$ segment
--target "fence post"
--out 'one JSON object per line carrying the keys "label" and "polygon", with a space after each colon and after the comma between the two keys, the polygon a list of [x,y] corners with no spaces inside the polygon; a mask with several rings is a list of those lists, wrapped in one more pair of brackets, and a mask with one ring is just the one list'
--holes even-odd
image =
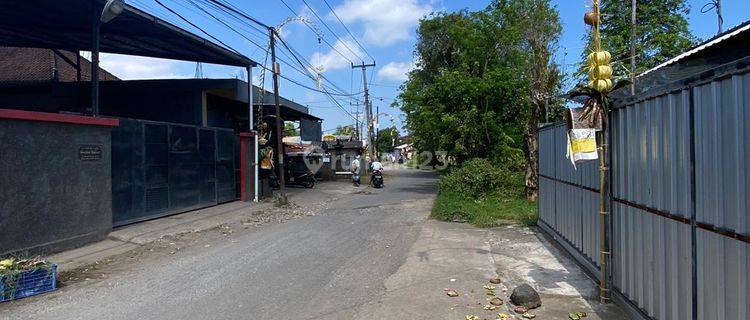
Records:
{"label": "fence post", "polygon": [[690,87],[686,90],[689,90],[689,126],[690,166],[690,197],[691,207],[690,211],[691,241],[691,276],[692,320],[698,320],[698,294],[697,287],[698,283],[697,268],[697,234],[696,185],[696,174],[695,170],[696,160],[696,142],[695,123],[696,119],[695,114],[695,108],[694,87]]}
{"label": "fence post", "polygon": [[606,303],[609,298],[608,279],[608,262],[610,254],[607,235],[609,216],[607,202],[607,173],[608,169],[606,160],[607,150],[606,127],[602,124],[602,130],[596,132],[596,138],[598,146],[599,169],[600,173],[599,181],[600,187],[599,193],[600,231],[600,282],[599,287],[601,303]]}

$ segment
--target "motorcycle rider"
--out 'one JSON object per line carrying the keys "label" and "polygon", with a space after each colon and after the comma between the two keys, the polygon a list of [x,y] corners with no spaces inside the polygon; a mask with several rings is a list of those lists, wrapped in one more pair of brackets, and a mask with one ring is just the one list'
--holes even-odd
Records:
{"label": "motorcycle rider", "polygon": [[377,172],[381,174],[384,170],[384,166],[383,165],[378,157],[375,157],[373,162],[371,163],[371,167],[373,176],[371,179],[373,182],[375,173]]}

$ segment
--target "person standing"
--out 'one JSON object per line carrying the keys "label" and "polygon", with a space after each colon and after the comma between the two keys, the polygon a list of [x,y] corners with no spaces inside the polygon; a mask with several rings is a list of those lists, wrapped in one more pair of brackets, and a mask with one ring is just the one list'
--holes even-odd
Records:
{"label": "person standing", "polygon": [[350,167],[351,173],[352,171],[353,186],[355,187],[359,187],[360,183],[360,156],[356,155],[354,160],[352,160]]}

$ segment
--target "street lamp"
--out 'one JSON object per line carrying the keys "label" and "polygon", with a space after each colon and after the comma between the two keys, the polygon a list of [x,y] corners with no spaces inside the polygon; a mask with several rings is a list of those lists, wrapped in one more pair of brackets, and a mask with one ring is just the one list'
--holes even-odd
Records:
{"label": "street lamp", "polygon": [[92,116],[99,116],[99,66],[100,28],[101,23],[107,23],[119,15],[124,11],[124,0],[108,0],[104,6],[100,15],[96,14],[96,10],[92,16],[92,34],[91,67],[91,82],[92,86],[91,97]]}
{"label": "street lamp", "polygon": [[104,7],[99,20],[103,23],[107,23],[122,13],[124,9],[124,0],[108,0]]}

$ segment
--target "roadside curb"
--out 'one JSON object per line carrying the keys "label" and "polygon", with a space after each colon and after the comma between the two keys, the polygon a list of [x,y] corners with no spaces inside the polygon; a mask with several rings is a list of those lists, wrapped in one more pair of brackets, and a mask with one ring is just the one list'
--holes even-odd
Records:
{"label": "roadside curb", "polygon": [[58,264],[60,272],[70,271],[132,250],[147,244],[155,242],[163,238],[191,232],[200,232],[216,228],[225,224],[239,222],[247,217],[248,212],[265,210],[273,206],[271,202],[251,203],[237,201],[216,206],[174,215],[119,228],[113,230],[105,240],[45,257],[45,258]]}

